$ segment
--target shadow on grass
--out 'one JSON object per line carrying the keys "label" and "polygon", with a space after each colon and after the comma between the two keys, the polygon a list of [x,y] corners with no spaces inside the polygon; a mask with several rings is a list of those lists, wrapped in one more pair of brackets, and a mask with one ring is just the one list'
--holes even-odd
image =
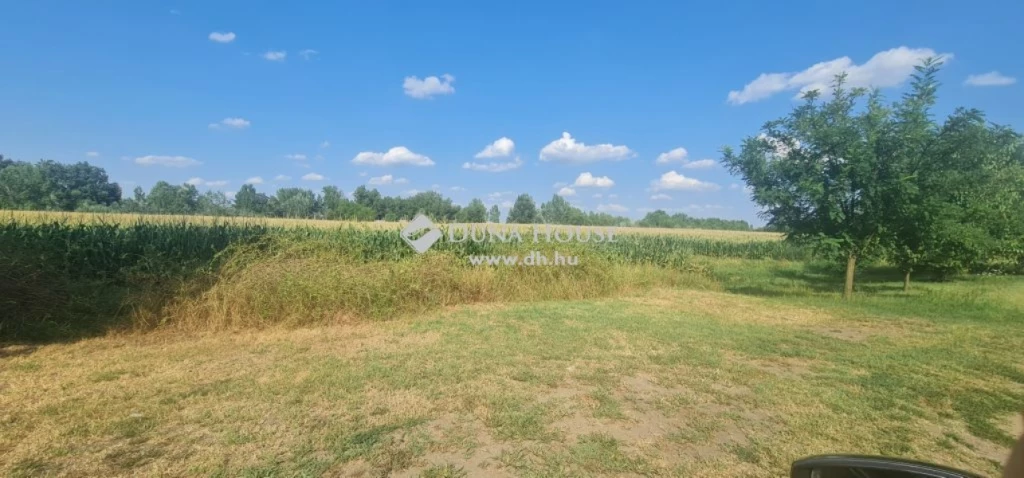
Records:
{"label": "shadow on grass", "polygon": [[738,294],[776,299],[849,311],[859,314],[918,317],[944,321],[984,321],[990,323],[1018,323],[1024,320],[1024,315],[1018,306],[1001,298],[998,291],[1021,286],[1020,277],[992,277],[964,276],[941,280],[936,276],[923,273],[913,275],[910,292],[903,291],[903,274],[893,267],[871,266],[860,268],[856,274],[854,301],[841,300],[844,286],[845,270],[829,263],[801,263],[778,261],[745,262],[723,262],[713,267],[713,275],[725,291]]}
{"label": "shadow on grass", "polygon": [[199,270],[179,277],[149,278],[132,277],[114,278],[83,277],[54,271],[45,272],[22,263],[14,267],[7,263],[0,273],[0,306],[3,310],[0,320],[0,358],[31,353],[36,348],[32,345],[72,342],[86,338],[101,336],[116,330],[123,330],[138,326],[137,317],[159,317],[163,308],[185,291],[198,294],[211,285],[212,281],[204,280]]}

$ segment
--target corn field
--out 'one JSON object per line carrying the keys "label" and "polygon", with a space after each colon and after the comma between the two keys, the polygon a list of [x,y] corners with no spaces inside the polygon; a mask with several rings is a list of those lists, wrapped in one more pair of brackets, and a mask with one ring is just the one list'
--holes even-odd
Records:
{"label": "corn field", "polygon": [[[72,276],[111,277],[122,276],[126,271],[155,276],[170,276],[213,263],[218,255],[233,245],[253,244],[269,238],[293,244],[306,242],[348,253],[354,258],[365,261],[403,260],[416,254],[394,229],[375,229],[348,225],[331,228],[303,226],[286,227],[257,224],[171,222],[93,223],[72,222],[28,223],[8,221],[0,225],[0,249],[16,261],[27,261]],[[556,248],[564,252],[600,255],[619,263],[636,264],[675,265],[681,259],[692,256],[797,260],[806,258],[806,251],[783,241],[741,241],[674,235],[654,235],[625,234],[616,236],[616,242],[599,244],[544,243],[534,244],[529,236],[519,243],[471,242],[438,242],[432,250],[449,252],[459,256],[495,254],[513,254],[530,250]]]}

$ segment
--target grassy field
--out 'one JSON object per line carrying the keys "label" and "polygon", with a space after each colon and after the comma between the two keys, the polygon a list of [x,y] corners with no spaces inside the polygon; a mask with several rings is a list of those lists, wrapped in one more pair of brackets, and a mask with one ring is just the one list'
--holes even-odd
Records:
{"label": "grassy field", "polygon": [[[15,222],[33,224],[59,222],[70,224],[134,224],[140,221],[150,223],[173,223],[256,225],[272,227],[302,227],[333,228],[349,226],[373,229],[399,229],[404,223],[399,222],[367,221],[347,221],[277,218],[235,217],[219,217],[211,216],[108,214],[76,212],[24,211],[0,211],[0,222]],[[623,234],[648,234],[661,235],[666,234],[719,240],[748,241],[764,240],[769,241],[781,240],[782,235],[778,233],[754,231],[742,231],[627,227],[617,229]]]}
{"label": "grassy field", "polygon": [[[1024,405],[1024,376],[1019,345],[1024,342],[1024,277],[967,277],[943,283],[920,281],[905,294],[898,273],[879,266],[860,271],[856,301],[840,300],[842,272],[798,247],[775,239],[622,233],[622,241],[606,245],[440,243],[426,254],[415,254],[400,240],[393,224],[247,223],[201,218],[55,216],[9,213],[0,224],[0,445],[1,476],[784,476],[792,460],[815,453],[865,453],[923,459],[994,475],[1020,425],[1013,417]],[[577,267],[473,267],[465,259],[474,254],[518,254],[532,248],[580,255]]]}
{"label": "grassy field", "polygon": [[64,344],[7,346],[0,350],[0,474],[11,476],[387,476],[785,476],[789,462],[804,455],[837,452],[893,455],[944,463],[993,475],[1019,427],[1013,416],[1024,402],[1024,378],[1019,345],[1024,342],[1024,280],[994,277],[919,286],[910,296],[900,293],[898,281],[882,272],[866,273],[860,299],[846,304],[827,288],[830,275],[814,267],[789,261],[716,260],[684,287],[659,288],[614,298],[457,306],[399,319],[302,328],[239,329],[233,332],[121,334]]}

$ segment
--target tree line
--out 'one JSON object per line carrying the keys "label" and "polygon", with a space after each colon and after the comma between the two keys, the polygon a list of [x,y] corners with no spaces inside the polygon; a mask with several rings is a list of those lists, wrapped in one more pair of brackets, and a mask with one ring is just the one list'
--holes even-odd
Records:
{"label": "tree line", "polygon": [[904,289],[909,289],[912,272],[929,271],[943,276],[963,271],[1024,270],[1024,149],[1021,135],[1009,127],[989,123],[981,111],[959,107],[941,123],[934,120],[931,111],[937,98],[940,61],[930,58],[918,67],[908,92],[889,106],[878,91],[846,87],[846,75],[837,76],[827,99],[818,91],[808,91],[789,115],[766,123],[758,135],[744,139],[738,153],[728,147],[723,150],[723,161],[733,174],[742,176],[771,229],[785,231],[790,240],[806,242],[846,264],[845,297],[852,297],[856,266],[863,260],[885,259],[904,273]]}
{"label": "tree line", "polygon": [[[224,192],[210,190],[202,193],[192,184],[174,185],[164,181],[157,182],[148,192],[136,186],[130,196],[122,197],[121,186],[110,181],[104,169],[85,162],[65,164],[47,160],[32,163],[9,160],[0,155],[0,209],[43,210],[227,216],[248,216],[370,221],[378,220],[389,221],[408,220],[420,212],[438,221],[451,222],[500,223],[503,215],[497,205],[487,206],[476,197],[463,207],[433,190],[406,197],[383,196],[378,190],[359,185],[348,198],[337,186],[325,186],[319,193],[303,188],[279,188],[272,194],[260,192],[251,184],[243,185],[231,199]],[[664,211],[655,211],[635,223],[628,218],[600,212],[584,211],[557,195],[539,206],[529,194],[520,194],[504,219],[510,223],[541,223],[579,225],[699,228],[752,230],[751,226],[744,221],[693,218],[681,213],[669,217]]]}

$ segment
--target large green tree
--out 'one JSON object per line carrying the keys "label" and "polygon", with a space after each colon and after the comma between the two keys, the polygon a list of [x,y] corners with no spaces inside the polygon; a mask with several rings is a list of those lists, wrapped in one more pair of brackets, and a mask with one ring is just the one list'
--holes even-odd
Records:
{"label": "large green tree", "polygon": [[889,156],[883,140],[891,112],[882,105],[877,91],[870,94],[862,88],[846,89],[846,75],[838,75],[834,81],[830,99],[823,101],[817,90],[803,94],[803,103],[788,116],[768,123],[761,129],[763,134],[745,139],[738,154],[728,147],[723,149],[723,162],[732,173],[740,175],[752,190],[753,200],[760,206],[770,225],[782,228],[792,240],[811,241],[821,248],[840,255],[846,259],[846,281],[843,297],[852,297],[855,272],[858,258],[871,253],[881,240],[885,227],[883,197],[889,178],[880,177],[881,165]]}
{"label": "large green tree", "polygon": [[474,198],[470,202],[465,208],[462,208],[459,214],[460,216],[458,220],[462,222],[475,223],[483,223],[487,222],[487,209],[483,202],[480,199]]}
{"label": "large green tree", "polygon": [[573,206],[562,196],[556,194],[547,202],[542,204],[540,208],[540,220],[545,223],[552,224],[583,225],[587,223],[587,215],[581,210]]}
{"label": "large green tree", "polygon": [[532,224],[538,222],[538,212],[534,201],[530,195],[526,194],[520,194],[517,198],[506,219],[506,223]]}

